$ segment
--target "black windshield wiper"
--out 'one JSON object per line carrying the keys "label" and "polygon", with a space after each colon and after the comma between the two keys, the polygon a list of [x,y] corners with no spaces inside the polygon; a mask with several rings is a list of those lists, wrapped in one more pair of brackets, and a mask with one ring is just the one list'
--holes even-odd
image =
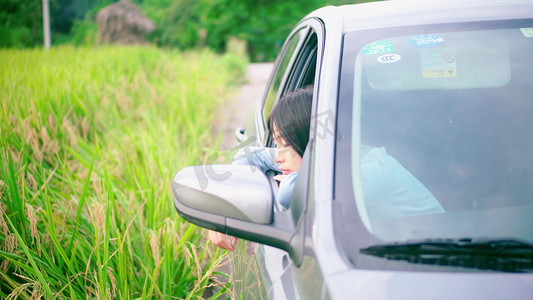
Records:
{"label": "black windshield wiper", "polygon": [[533,271],[533,244],[522,241],[510,239],[493,240],[464,238],[462,239],[436,239],[417,241],[410,241],[402,243],[387,244],[371,246],[360,250],[361,253],[396,260],[403,260],[415,263],[459,266],[473,268],[496,270],[510,272],[529,272]]}

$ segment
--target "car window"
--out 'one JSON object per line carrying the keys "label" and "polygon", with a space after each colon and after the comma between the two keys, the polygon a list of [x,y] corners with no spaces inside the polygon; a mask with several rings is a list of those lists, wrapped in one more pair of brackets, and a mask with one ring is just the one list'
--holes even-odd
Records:
{"label": "car window", "polygon": [[296,52],[300,43],[305,36],[306,31],[305,29],[301,29],[293,34],[287,42],[282,55],[279,59],[279,64],[277,69],[273,76],[267,93],[264,101],[263,110],[263,116],[265,123],[269,116],[275,102],[277,98],[279,90],[286,73],[287,69],[295,56]]}
{"label": "car window", "polygon": [[299,53],[296,61],[290,73],[287,81],[286,88],[284,92],[290,91],[310,85],[313,85],[315,74],[316,69],[317,49],[317,36],[315,32],[311,32],[309,36],[306,40]]}
{"label": "car window", "polygon": [[[284,93],[308,86],[314,84],[317,60],[317,34],[313,31],[311,31],[303,42],[302,46],[298,49],[299,51],[293,55],[293,61],[290,68],[287,69],[284,76],[285,83],[282,89],[281,86],[278,90],[279,97],[272,99],[272,105],[275,105],[276,101],[283,96]],[[265,105],[264,111],[266,116],[266,111],[270,112],[272,108]],[[272,145],[272,140],[271,142],[267,136],[267,145]]]}

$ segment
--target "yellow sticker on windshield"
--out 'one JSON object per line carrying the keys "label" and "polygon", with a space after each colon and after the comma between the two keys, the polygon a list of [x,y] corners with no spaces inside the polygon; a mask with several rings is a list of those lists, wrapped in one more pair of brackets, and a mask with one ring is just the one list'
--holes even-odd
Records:
{"label": "yellow sticker on windshield", "polygon": [[455,48],[447,47],[441,48],[432,48],[422,49],[421,54],[421,58],[422,78],[434,78],[457,77],[457,70],[456,61]]}
{"label": "yellow sticker on windshield", "polygon": [[525,37],[529,38],[533,37],[533,28],[520,28],[521,32],[523,33]]}
{"label": "yellow sticker on windshield", "polygon": [[437,69],[433,70],[422,70],[422,77],[427,78],[437,78],[452,77],[456,77],[457,75],[457,70],[455,69]]}

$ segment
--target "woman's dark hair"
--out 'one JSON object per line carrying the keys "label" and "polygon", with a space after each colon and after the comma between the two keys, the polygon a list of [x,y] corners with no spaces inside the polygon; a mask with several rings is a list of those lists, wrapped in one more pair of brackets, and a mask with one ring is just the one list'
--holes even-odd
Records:
{"label": "woman's dark hair", "polygon": [[273,130],[275,127],[279,136],[283,140],[301,156],[306,148],[309,138],[311,115],[313,89],[312,85],[307,87],[288,92],[280,99],[272,110],[268,122],[268,130],[272,136]]}

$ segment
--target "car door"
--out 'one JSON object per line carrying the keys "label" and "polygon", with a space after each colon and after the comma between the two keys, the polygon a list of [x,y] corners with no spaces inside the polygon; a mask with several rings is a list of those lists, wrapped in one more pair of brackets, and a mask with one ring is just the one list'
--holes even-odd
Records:
{"label": "car door", "polygon": [[[276,103],[286,92],[311,85],[315,85],[315,96],[317,86],[316,81],[321,51],[319,46],[323,43],[321,22],[311,19],[302,22],[296,27],[286,41],[277,61],[269,83],[266,89],[260,106],[256,113],[256,127],[257,141],[260,146],[273,146],[273,141],[270,137],[266,125],[272,108]],[[248,242],[241,242],[240,251],[233,254],[234,291],[236,298],[279,299],[307,299],[307,297],[299,297],[302,284],[297,284],[296,274],[299,270],[289,256],[287,252],[276,248],[264,245],[258,245]],[[272,180],[273,190],[277,190],[277,183]],[[307,184],[303,185],[300,189],[307,189]],[[304,227],[299,234],[305,235]],[[304,203],[308,199],[301,199]],[[308,151],[312,148],[308,146]]]}

